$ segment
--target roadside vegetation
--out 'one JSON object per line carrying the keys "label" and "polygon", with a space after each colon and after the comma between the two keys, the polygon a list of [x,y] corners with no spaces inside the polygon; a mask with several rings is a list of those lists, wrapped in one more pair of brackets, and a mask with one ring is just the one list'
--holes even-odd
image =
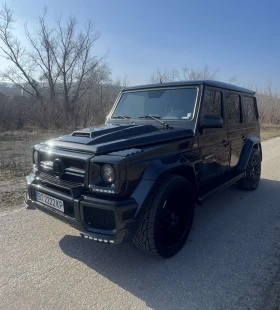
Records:
{"label": "roadside vegetation", "polygon": [[37,130],[33,128],[28,128],[30,129],[15,131],[8,131],[0,133],[0,206],[1,210],[5,209],[6,210],[23,205],[24,196],[26,188],[25,176],[29,174],[32,170],[32,153],[33,145],[40,142],[63,134],[61,131],[47,131]]}
{"label": "roadside vegetation", "polygon": [[264,124],[262,124],[261,127],[261,137],[263,141],[269,139],[277,137],[280,137],[280,125]]}

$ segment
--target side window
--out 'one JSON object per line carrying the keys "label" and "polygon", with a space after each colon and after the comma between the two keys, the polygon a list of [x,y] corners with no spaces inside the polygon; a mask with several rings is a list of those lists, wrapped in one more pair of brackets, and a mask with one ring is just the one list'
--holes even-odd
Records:
{"label": "side window", "polygon": [[202,111],[202,115],[209,115],[222,116],[222,96],[221,92],[213,90],[205,90],[203,104]]}
{"label": "side window", "polygon": [[244,96],[243,97],[243,107],[244,115],[246,119],[247,122],[256,122],[257,120],[256,108],[255,103],[254,97]]}
{"label": "side window", "polygon": [[226,102],[228,114],[228,120],[229,124],[234,124],[241,123],[241,110],[240,99],[240,95],[232,93],[227,93]]}

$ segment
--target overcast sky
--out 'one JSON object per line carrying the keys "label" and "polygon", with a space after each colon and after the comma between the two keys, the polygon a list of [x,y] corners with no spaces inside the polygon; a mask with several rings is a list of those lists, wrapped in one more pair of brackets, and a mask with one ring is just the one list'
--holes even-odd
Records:
{"label": "overcast sky", "polygon": [[[101,33],[101,37],[96,44],[96,53],[100,55],[110,50],[108,60],[114,77],[127,75],[131,85],[147,83],[152,72],[158,68],[163,69],[179,69],[184,65],[198,69],[208,65],[210,69],[220,68],[219,79],[226,82],[231,76],[235,75],[239,84],[244,85],[265,85],[271,80],[274,89],[280,92],[280,42],[279,38],[280,20],[279,15],[280,5],[279,1],[225,1],[220,0],[206,1],[181,1],[175,0],[166,1],[144,0],[140,1],[128,0],[84,0],[80,1],[68,0],[42,0],[30,1],[8,0],[6,3],[13,9],[17,23],[16,32],[20,39],[24,39],[23,24],[27,21],[31,30],[36,31],[38,17],[47,3],[50,18],[62,14],[66,17],[70,14],[76,16],[81,27],[89,17],[94,21],[96,29]],[[2,59],[0,69],[7,65],[6,60]],[[5,1],[0,0],[1,5]]]}

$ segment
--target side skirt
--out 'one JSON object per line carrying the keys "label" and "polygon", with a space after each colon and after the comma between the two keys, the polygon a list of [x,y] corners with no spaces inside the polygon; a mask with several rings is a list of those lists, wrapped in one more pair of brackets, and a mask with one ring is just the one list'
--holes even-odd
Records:
{"label": "side skirt", "polygon": [[224,179],[213,188],[214,187],[207,188],[203,190],[203,191],[199,193],[199,201],[200,203],[213,194],[214,194],[221,191],[226,188],[235,183],[239,180],[243,178],[245,176],[245,172],[242,173],[227,180],[224,180]]}

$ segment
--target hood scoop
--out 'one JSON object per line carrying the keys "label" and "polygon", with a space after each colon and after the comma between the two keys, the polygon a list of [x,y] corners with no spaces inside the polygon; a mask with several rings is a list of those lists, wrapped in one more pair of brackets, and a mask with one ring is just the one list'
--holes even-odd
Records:
{"label": "hood scoop", "polygon": [[79,130],[75,131],[70,135],[73,137],[94,138],[95,138],[102,135],[107,134],[118,131],[122,129],[127,129],[133,127],[130,125],[123,126],[109,125],[104,125],[106,126],[92,127],[86,128]]}
{"label": "hood scoop", "polygon": [[76,131],[74,132],[73,132],[71,136],[80,137],[85,137],[90,138],[91,136],[91,132]]}
{"label": "hood scoop", "polygon": [[81,130],[75,131],[69,136],[65,136],[58,139],[58,141],[77,143],[89,145],[93,145],[112,142],[113,141],[124,139],[130,139],[128,138],[159,131],[156,126],[150,125],[137,125],[115,126],[106,125],[100,127],[88,128]]}

